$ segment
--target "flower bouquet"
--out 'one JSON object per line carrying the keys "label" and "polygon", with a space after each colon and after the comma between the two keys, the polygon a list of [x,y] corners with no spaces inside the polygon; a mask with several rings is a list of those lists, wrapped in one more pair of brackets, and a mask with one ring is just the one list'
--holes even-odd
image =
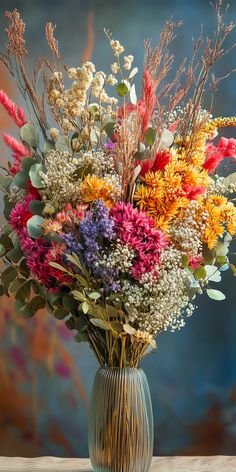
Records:
{"label": "flower bouquet", "polygon": [[[90,427],[90,456],[96,471],[145,471],[149,469],[153,444],[153,427],[150,394],[145,376],[139,365],[142,358],[157,346],[155,339],[161,331],[179,329],[184,326],[186,316],[192,315],[196,296],[205,293],[213,300],[223,300],[225,295],[214,287],[226,269],[231,268],[235,276],[236,268],[229,260],[229,245],[236,231],[236,210],[233,203],[236,186],[236,173],[229,173],[228,168],[236,154],[236,140],[222,137],[216,141],[218,128],[236,125],[236,117],[212,118],[211,109],[204,109],[204,95],[208,83],[213,94],[221,80],[210,74],[215,62],[225,54],[224,41],[233,28],[232,24],[225,25],[222,20],[221,1],[217,1],[217,33],[212,40],[200,37],[193,46],[193,55],[188,66],[181,64],[173,80],[168,81],[168,74],[175,60],[168,49],[179,23],[167,20],[156,48],[146,41],[141,91],[137,99],[135,80],[138,71],[133,58],[109,32],[105,32],[114,57],[109,72],[96,71],[94,63],[87,61],[80,67],[63,67],[52,23],[46,24],[46,37],[53,59],[39,58],[32,73],[28,71],[26,46],[24,36],[25,25],[17,11],[5,12],[10,24],[7,29],[8,43],[0,58],[16,81],[26,103],[25,111],[10,100],[4,91],[0,91],[0,101],[19,129],[19,139],[3,133],[3,139],[12,152],[12,161],[1,171],[0,182],[4,197],[4,215],[7,221],[0,236],[1,257],[5,267],[1,274],[1,294],[15,296],[15,312],[28,319],[44,306],[56,319],[64,320],[68,329],[74,330],[76,341],[89,343],[101,366],[95,380],[91,404]],[[219,170],[224,170],[224,176],[219,175]]]}

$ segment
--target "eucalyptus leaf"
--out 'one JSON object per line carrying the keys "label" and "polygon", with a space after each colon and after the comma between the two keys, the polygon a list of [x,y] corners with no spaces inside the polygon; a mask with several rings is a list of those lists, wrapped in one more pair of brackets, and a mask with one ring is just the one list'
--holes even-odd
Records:
{"label": "eucalyptus leaf", "polygon": [[225,187],[229,187],[229,185],[234,184],[236,184],[236,172],[234,172],[230,174],[225,178],[223,183]]}
{"label": "eucalyptus leaf", "polygon": [[127,85],[123,82],[122,82],[116,86],[116,90],[117,90],[119,96],[122,97],[128,94],[129,89],[128,89]]}
{"label": "eucalyptus leaf", "polygon": [[22,189],[25,189],[27,182],[28,178],[27,174],[23,171],[21,171],[16,174],[15,175],[12,181],[12,186],[15,186]]}
{"label": "eucalyptus leaf", "polygon": [[9,199],[7,195],[5,195],[4,200],[4,209],[3,213],[5,218],[7,219],[5,220],[9,220],[11,210],[14,208],[15,204],[14,202],[9,201]]}
{"label": "eucalyptus leaf", "polygon": [[33,215],[27,222],[27,229],[29,234],[33,239],[37,239],[42,236],[43,232],[42,228],[42,224],[44,220],[45,219],[38,215]]}
{"label": "eucalyptus leaf", "polygon": [[35,164],[37,163],[36,159],[31,157],[25,157],[21,162],[21,164],[22,168],[26,175],[29,175],[30,168]]}
{"label": "eucalyptus leaf", "polygon": [[21,140],[27,144],[28,144],[29,147],[32,147],[36,149],[39,143],[39,134],[37,130],[34,125],[30,123],[26,123],[26,124],[22,126],[20,130],[20,134]]}
{"label": "eucalyptus leaf", "polygon": [[138,73],[138,67],[134,67],[131,71],[128,78],[131,79]]}
{"label": "eucalyptus leaf", "polygon": [[134,328],[130,325],[126,323],[126,324],[123,325],[123,328],[126,333],[130,335],[134,335],[136,332],[135,328]]}
{"label": "eucalyptus leaf", "polygon": [[157,134],[156,130],[155,130],[151,127],[149,127],[146,132],[144,139],[146,144],[151,146],[152,145],[154,144],[156,137],[156,132]]}
{"label": "eucalyptus leaf", "polygon": [[76,290],[74,291],[71,292],[71,293],[75,299],[83,302],[87,300],[85,296],[85,295],[80,292]]}
{"label": "eucalyptus leaf", "polygon": [[107,122],[104,127],[103,129],[107,132],[106,133],[110,139],[112,137],[115,131],[115,123],[113,122]]}
{"label": "eucalyptus leaf", "polygon": [[69,148],[68,141],[68,140],[65,136],[59,135],[61,136],[58,136],[55,142],[55,148],[60,151],[65,152],[67,152]]}
{"label": "eucalyptus leaf", "polygon": [[218,266],[210,265],[206,265],[205,268],[206,274],[209,281],[216,282],[220,282],[221,280],[221,275],[217,267]]}
{"label": "eucalyptus leaf", "polygon": [[162,149],[168,148],[173,144],[174,138],[173,133],[167,129],[164,129],[161,135],[159,144],[159,148]]}
{"label": "eucalyptus leaf", "polygon": [[137,96],[136,91],[135,84],[132,84],[130,91],[130,98],[131,104],[136,105],[137,103]]}
{"label": "eucalyptus leaf", "polygon": [[43,184],[42,179],[40,173],[44,171],[45,169],[42,163],[36,163],[31,167],[29,172],[29,176],[31,180],[32,184],[35,188],[43,188]]}
{"label": "eucalyptus leaf", "polygon": [[64,308],[70,312],[76,309],[78,305],[75,299],[70,294],[67,294],[63,297],[62,301]]}
{"label": "eucalyptus leaf", "polygon": [[87,301],[84,301],[81,306],[81,308],[84,314],[87,314],[89,310],[90,306]]}
{"label": "eucalyptus leaf", "polygon": [[38,200],[31,200],[29,207],[30,212],[34,215],[38,215],[42,216],[44,207],[44,203],[42,201]]}
{"label": "eucalyptus leaf", "polygon": [[56,319],[60,320],[63,320],[67,315],[68,317],[68,310],[62,307],[57,308],[53,313],[53,315]]}
{"label": "eucalyptus leaf", "polygon": [[23,254],[20,248],[21,247],[16,247],[12,249],[7,253],[8,260],[9,258],[10,260],[10,261],[14,263],[18,263],[21,259],[23,256]]}
{"label": "eucalyptus leaf", "polygon": [[225,300],[226,297],[225,296],[221,291],[213,289],[207,289],[206,291],[208,296],[210,296],[208,297],[214,300],[219,301]]}
{"label": "eucalyptus leaf", "polygon": [[43,152],[45,155],[50,154],[51,151],[55,150],[55,145],[54,141],[50,140],[47,140],[44,145]]}
{"label": "eucalyptus leaf", "polygon": [[7,176],[0,174],[0,188],[6,190],[8,190],[12,182],[13,178],[9,176]]}
{"label": "eucalyptus leaf", "polygon": [[94,300],[98,300],[101,296],[101,294],[97,292],[91,292],[93,293],[89,293],[88,295],[90,299]]}
{"label": "eucalyptus leaf", "polygon": [[194,276],[196,279],[197,280],[205,279],[207,274],[205,269],[204,267],[200,267],[194,271]]}

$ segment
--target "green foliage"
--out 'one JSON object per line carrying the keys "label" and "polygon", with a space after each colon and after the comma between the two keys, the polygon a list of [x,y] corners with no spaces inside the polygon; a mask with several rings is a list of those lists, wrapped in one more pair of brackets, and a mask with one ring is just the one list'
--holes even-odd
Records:
{"label": "green foliage", "polygon": [[115,123],[113,122],[107,122],[104,127],[103,129],[107,132],[106,133],[110,139],[112,137],[115,131]]}
{"label": "green foliage", "polygon": [[22,189],[25,189],[28,178],[26,173],[23,171],[19,171],[14,177],[12,181],[12,186],[15,186]]}
{"label": "green foliage", "polygon": [[42,201],[38,200],[31,200],[29,207],[30,212],[34,215],[38,215],[42,216],[44,207],[44,203]]}
{"label": "green foliage", "polygon": [[7,191],[8,191],[13,179],[11,176],[6,176],[2,174],[0,174],[0,189]]}
{"label": "green foliage", "polygon": [[44,220],[45,219],[38,215],[33,215],[27,222],[27,229],[29,234],[33,239],[37,239],[42,236],[43,232],[42,228],[42,224]]}
{"label": "green foliage", "polygon": [[31,123],[27,123],[21,127],[20,134],[21,140],[29,146],[35,149],[38,147],[39,141],[39,134],[37,130],[33,124]]}
{"label": "green foliage", "polygon": [[144,138],[145,139],[145,143],[148,145],[152,146],[154,144],[156,137],[156,130],[152,129],[154,128],[149,127],[147,130],[147,131]]}
{"label": "green foliage", "polygon": [[44,155],[50,154],[51,151],[55,150],[55,145],[54,141],[50,140],[47,140],[44,145],[43,151]]}
{"label": "green foliage", "polygon": [[127,86],[124,82],[122,82],[116,86],[116,89],[119,96],[122,97],[128,94],[129,90]]}
{"label": "green foliage", "polygon": [[45,170],[43,164],[39,163],[36,163],[30,168],[29,175],[30,178],[33,186],[37,188],[43,188],[43,184],[42,179],[40,175],[41,172]]}
{"label": "green foliage", "polygon": [[207,289],[206,292],[209,297],[210,298],[214,300],[219,301],[225,300],[226,297],[225,296],[221,291],[213,289]]}
{"label": "green foliage", "polygon": [[207,274],[206,275],[206,271],[204,267],[200,267],[194,271],[194,276],[196,280],[198,280],[205,279]]}

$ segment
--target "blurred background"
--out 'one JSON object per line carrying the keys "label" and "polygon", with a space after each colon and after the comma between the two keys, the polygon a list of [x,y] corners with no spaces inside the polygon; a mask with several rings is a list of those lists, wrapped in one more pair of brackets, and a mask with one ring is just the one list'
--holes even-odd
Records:
{"label": "blurred background", "polygon": [[[24,320],[14,315],[13,302],[9,299],[1,299],[0,308],[0,455],[19,456],[53,455],[65,457],[71,456],[88,457],[87,440],[87,426],[88,400],[97,363],[87,345],[74,343],[72,333],[67,331],[62,322],[52,320],[46,313],[41,312],[32,320]],[[166,333],[159,337],[157,351],[142,362],[150,384],[153,403],[155,424],[155,455],[185,455],[236,454],[236,281],[230,273],[224,273],[224,285],[222,289],[226,295],[226,302],[212,302],[204,296],[198,301],[198,309],[192,318],[188,319],[185,329],[176,334]],[[184,22],[173,47],[177,65],[186,56],[191,55],[191,36],[197,37],[202,23],[207,34],[215,27],[215,13],[207,0],[118,0],[66,0],[0,0],[0,32],[1,46],[5,43],[6,20],[3,11],[18,8],[27,24],[27,48],[30,52],[29,62],[35,60],[38,54],[43,55],[48,53],[47,46],[44,36],[44,26],[47,21],[57,24],[56,36],[59,40],[63,61],[71,66],[78,66],[84,58],[94,61],[98,69],[106,70],[113,59],[103,31],[103,27],[110,28],[115,38],[125,45],[127,53],[135,55],[135,63],[141,70],[143,58],[143,39],[150,38],[157,42],[164,21],[171,16]],[[236,107],[235,74],[222,83],[213,106],[214,115],[234,115]],[[4,89],[13,100],[20,102],[15,84],[10,80],[6,70],[0,69],[0,89]],[[236,49],[218,64],[218,73],[224,75],[236,66]],[[0,130],[15,133],[5,111],[0,109]],[[226,16],[227,20],[236,18],[236,2],[232,0],[230,9]],[[8,157],[1,141],[1,165]],[[236,33],[232,34],[231,42],[236,42]],[[236,137],[236,132],[231,129],[231,136]]]}

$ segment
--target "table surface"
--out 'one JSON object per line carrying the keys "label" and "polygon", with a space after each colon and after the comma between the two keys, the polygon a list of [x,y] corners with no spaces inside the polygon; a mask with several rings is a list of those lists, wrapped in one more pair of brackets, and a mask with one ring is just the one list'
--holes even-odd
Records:
{"label": "table surface", "polygon": [[[154,457],[150,471],[151,472],[231,472],[236,472],[236,457],[228,456],[220,456],[194,457]],[[52,471],[57,472],[64,471],[71,472],[75,471],[80,472],[92,472],[91,462],[87,459],[66,459],[51,457],[45,457],[29,459],[29,458],[0,457],[0,472],[14,471],[17,472],[24,471],[28,472],[37,471]]]}

